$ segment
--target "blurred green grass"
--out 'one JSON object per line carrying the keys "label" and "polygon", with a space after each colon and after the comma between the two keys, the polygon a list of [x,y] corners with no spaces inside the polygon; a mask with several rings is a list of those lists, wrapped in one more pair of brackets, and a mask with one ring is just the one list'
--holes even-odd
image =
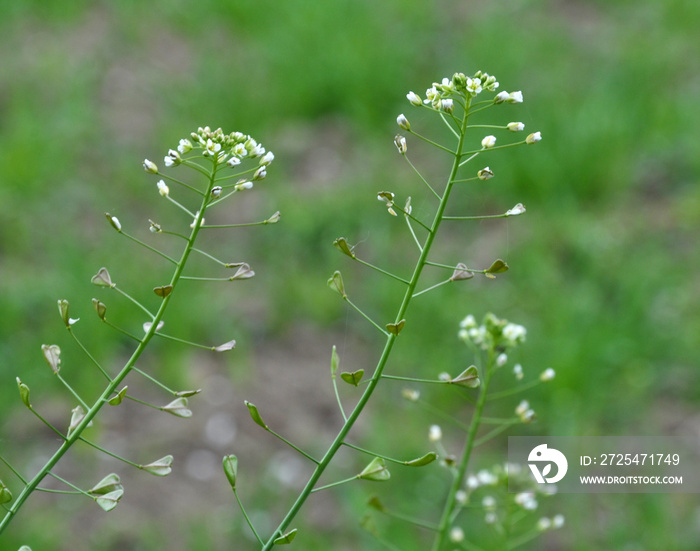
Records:
{"label": "blurred green grass", "polygon": [[[496,116],[522,121],[545,138],[535,147],[502,152],[487,161],[498,176],[487,184],[459,190],[454,209],[473,214],[497,212],[523,201],[529,213],[515,220],[446,227],[442,238],[470,264],[505,257],[512,270],[494,282],[466,282],[412,304],[415,326],[392,360],[392,369],[438,372],[470,360],[453,337],[462,316],[492,311],[530,329],[519,360],[530,375],[552,365],[558,376],[549,387],[531,395],[540,419],[532,434],[695,434],[700,385],[697,366],[699,331],[698,254],[700,115],[695,103],[700,90],[699,3],[688,0],[592,2],[528,0],[424,3],[415,1],[305,3],[301,2],[159,2],[2,3],[0,26],[0,256],[0,450],[12,456],[22,429],[37,435],[18,406],[14,377],[20,375],[37,397],[57,391],[39,354],[40,343],[61,342],[67,365],[83,361],[61,331],[54,304],[68,297],[93,352],[112,366],[125,354],[124,343],[92,320],[90,298],[98,293],[88,282],[98,267],[106,264],[125,289],[147,298],[164,267],[117,237],[102,217],[107,210],[133,228],[170,216],[139,166],[144,156],[156,160],[194,128],[206,124],[253,134],[278,156],[267,178],[237,215],[283,213],[279,226],[237,233],[211,246],[251,262],[259,276],[239,288],[195,288],[167,322],[174,333],[209,342],[238,337],[240,349],[220,365],[247,392],[256,392],[260,350],[288,347],[302,326],[319,335],[312,357],[325,357],[335,337],[361,343],[363,350],[345,352],[354,362],[373,361],[377,345],[370,331],[324,287],[329,273],[340,267],[354,300],[381,319],[391,316],[398,289],[347,262],[330,244],[342,234],[373,262],[407,268],[413,255],[402,225],[386,216],[374,197],[381,188],[414,197],[414,208],[427,209],[419,186],[394,151],[395,116],[404,111],[414,125],[431,125],[409,107],[403,95],[410,89],[422,94],[432,81],[459,71],[484,70],[498,77],[504,90],[523,89],[526,103]],[[600,496],[577,502],[561,495],[555,506],[567,515],[567,529],[549,540],[552,549],[666,548],[695,549],[698,503],[694,496]],[[16,548],[37,514],[65,540],[34,534],[35,545],[46,550],[88,545],[72,538],[66,512],[37,507],[23,512],[3,539]],[[91,549],[147,549],[166,534],[168,522],[119,539],[113,526],[105,540],[89,539]],[[154,368],[175,383],[193,383],[184,351],[161,346],[162,361]],[[340,547],[357,545],[350,532],[365,491],[348,491]],[[212,534],[193,536],[183,525],[176,530],[189,550],[223,545]],[[408,144],[427,173],[441,178],[443,164],[412,140]],[[110,315],[127,325],[141,322],[129,306],[109,296]],[[386,390],[387,413],[375,405],[379,426],[393,427],[397,389]],[[430,421],[415,414],[411,428],[419,442]],[[74,380],[84,392],[94,391],[98,380],[88,376]],[[398,545],[411,543],[410,531],[391,532]],[[397,435],[396,442],[376,444],[416,451]],[[22,440],[28,458],[40,444]],[[324,545],[323,532],[307,548]],[[484,462],[500,460],[496,447]],[[156,488],[169,481],[146,481]]]}

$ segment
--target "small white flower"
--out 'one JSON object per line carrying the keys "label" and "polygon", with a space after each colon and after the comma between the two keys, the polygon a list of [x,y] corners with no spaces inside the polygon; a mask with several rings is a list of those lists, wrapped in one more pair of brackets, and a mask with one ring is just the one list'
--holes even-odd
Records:
{"label": "small white flower", "polygon": [[232,168],[236,166],[241,164],[241,159],[235,156],[232,156],[227,162],[226,164],[230,167]]}
{"label": "small white flower", "polygon": [[555,370],[552,368],[546,368],[540,375],[540,380],[544,382],[552,380],[555,376]]}
{"label": "small white flower", "polygon": [[177,148],[178,150],[181,154],[185,154],[192,150],[192,146],[191,142],[187,139],[181,139]]}
{"label": "small white flower", "polygon": [[505,353],[501,353],[496,359],[496,365],[497,367],[501,367],[507,363],[507,359],[508,359],[507,355]]}
{"label": "small white flower", "polygon": [[143,163],[143,167],[144,169],[147,173],[156,174],[158,173],[158,169],[156,164],[151,161],[147,159],[144,159]]}
{"label": "small white flower", "polygon": [[495,524],[497,521],[497,517],[496,513],[492,512],[489,512],[485,514],[484,520],[486,524]]}
{"label": "small white flower", "polygon": [[243,157],[247,156],[248,152],[248,151],[243,143],[237,143],[233,148],[233,154],[237,156],[238,157]]}
{"label": "small white flower", "polygon": [[489,135],[484,138],[481,142],[482,148],[486,149],[491,148],[496,145],[496,137],[492,135]]}
{"label": "small white flower", "polygon": [[482,504],[484,508],[488,510],[492,510],[496,508],[497,503],[495,498],[492,496],[485,496],[482,501]]}
{"label": "small white flower", "polygon": [[454,109],[454,103],[452,99],[442,99],[440,105],[442,110],[449,114],[453,113]]}
{"label": "small white flower", "polygon": [[510,96],[508,92],[504,91],[502,91],[496,95],[494,99],[494,103],[499,104],[497,103],[502,103],[508,100]]}
{"label": "small white flower", "polygon": [[452,378],[450,374],[446,372],[441,372],[438,376],[438,380],[446,382],[452,380]]}
{"label": "small white flower", "polygon": [[552,528],[557,529],[562,528],[565,522],[565,517],[561,514],[556,514],[552,519]]}
{"label": "small white flower", "polygon": [[233,188],[237,191],[248,190],[253,188],[253,182],[251,181],[244,181],[237,183]]}
{"label": "small white flower", "polygon": [[527,333],[526,329],[524,326],[512,323],[508,323],[503,329],[502,333],[503,337],[509,341],[513,345],[520,343],[524,341]]}
{"label": "small white flower", "polygon": [[523,509],[528,510],[533,510],[537,509],[538,504],[533,492],[522,492],[515,495],[514,502],[523,508]]}
{"label": "small white flower", "polygon": [[507,124],[507,129],[512,132],[516,132],[524,130],[525,125],[521,122],[511,122]]}
{"label": "small white flower", "polygon": [[525,140],[528,145],[534,144],[540,141],[541,141],[542,137],[541,136],[541,132],[537,131],[539,132],[532,133],[527,136],[526,140]]}
{"label": "small white flower", "polygon": [[426,100],[424,100],[425,105],[426,104],[433,103],[435,99],[439,99],[439,95],[435,86],[432,87],[426,90]]}
{"label": "small white flower", "polygon": [[433,442],[437,442],[441,440],[442,438],[442,433],[441,429],[439,425],[431,425],[429,429],[429,441]]}
{"label": "small white flower", "polygon": [[467,78],[467,91],[470,92],[474,97],[482,91],[481,80],[478,78]]}
{"label": "small white flower", "polygon": [[483,469],[476,474],[477,478],[481,486],[482,485],[492,485],[496,484],[498,480],[496,476],[488,470]]}
{"label": "small white flower", "polygon": [[521,204],[523,203],[519,203],[514,206],[514,207],[510,209],[506,212],[506,216],[514,216],[519,215],[525,212],[526,212],[526,208]]}
{"label": "small white flower", "polygon": [[476,320],[475,320],[474,316],[470,314],[465,317],[459,324],[461,328],[467,329],[472,328],[477,326]]}
{"label": "small white flower", "polygon": [[254,180],[261,180],[265,178],[267,174],[266,172],[266,168],[265,166],[261,166],[254,172],[253,179]]}
{"label": "small white flower", "polygon": [[157,188],[161,196],[165,197],[169,196],[169,187],[165,184],[164,180],[161,179],[161,180],[157,182]]}
{"label": "small white flower", "polygon": [[402,391],[402,395],[405,399],[413,402],[417,402],[418,401],[420,397],[420,393],[418,390],[405,388]]}
{"label": "small white flower", "polygon": [[120,222],[116,216],[111,216],[111,221],[114,227],[120,232],[122,227]]}
{"label": "small white flower", "polygon": [[522,103],[523,101],[523,95],[521,91],[510,92],[508,99],[506,100],[510,103]]}
{"label": "small white flower", "polygon": [[422,102],[421,98],[416,94],[414,92],[410,91],[406,96],[410,103],[415,106],[421,106]]}
{"label": "small white flower", "polygon": [[491,178],[495,175],[494,174],[490,169],[488,166],[478,171],[477,176],[480,180],[486,180]]}
{"label": "small white flower", "polygon": [[455,526],[450,531],[449,538],[451,542],[456,543],[462,542],[464,539],[464,533],[462,528]]}
{"label": "small white flower", "polygon": [[513,372],[517,380],[522,380],[524,375],[523,373],[523,369],[521,365],[522,364],[515,364],[514,369],[513,367]]}
{"label": "small white flower", "polygon": [[204,155],[209,155],[216,156],[221,149],[221,144],[217,142],[214,142],[209,138],[206,143]]}
{"label": "small white flower", "polygon": [[254,158],[263,155],[266,151],[264,147],[256,142],[253,138],[249,138],[245,143],[245,146],[250,156]]}
{"label": "small white flower", "polygon": [[515,412],[519,417],[523,414],[530,408],[529,403],[527,400],[522,400],[518,405],[515,410]]}
{"label": "small white flower", "polygon": [[[190,224],[190,228],[194,228],[197,222],[197,220],[200,214],[200,211],[197,211],[192,223]],[[200,224],[202,225],[205,223],[205,219],[203,218],[202,217]]]}
{"label": "small white flower", "polygon": [[473,475],[469,475],[466,481],[466,485],[469,490],[473,490],[478,488],[480,484],[478,479],[477,477]]}
{"label": "small white flower", "polygon": [[261,158],[260,162],[260,166],[268,166],[271,164],[275,157],[273,153],[274,152],[269,151]]}
{"label": "small white flower", "polygon": [[552,522],[549,518],[545,517],[543,517],[538,520],[537,525],[538,530],[543,531],[549,530],[552,526]]}
{"label": "small white flower", "polygon": [[400,128],[407,131],[410,130],[410,123],[404,114],[400,114],[397,118],[397,123]]}
{"label": "small white flower", "polygon": [[468,500],[468,495],[466,491],[464,490],[458,490],[455,495],[455,500],[459,505],[463,506],[467,504]]}
{"label": "small white flower", "polygon": [[170,149],[167,154],[164,158],[164,163],[166,167],[170,167],[179,165],[181,163],[181,159],[180,154],[176,150]]}

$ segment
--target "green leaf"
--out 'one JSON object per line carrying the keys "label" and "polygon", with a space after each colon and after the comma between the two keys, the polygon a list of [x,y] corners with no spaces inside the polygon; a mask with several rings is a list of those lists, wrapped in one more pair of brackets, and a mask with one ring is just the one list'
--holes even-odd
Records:
{"label": "green leaf", "polygon": [[108,402],[109,405],[116,406],[122,403],[123,399],[125,398],[128,387],[129,386],[125,386],[118,392],[116,396],[112,397]]}
{"label": "green leaf", "polygon": [[419,467],[427,465],[433,462],[437,459],[437,454],[434,452],[427,452],[424,456],[406,462],[405,465],[412,467]]}
{"label": "green leaf", "polygon": [[401,332],[405,325],[405,319],[401,319],[398,323],[391,323],[386,325],[387,330],[392,334],[397,335]]}
{"label": "green leaf", "polygon": [[487,274],[491,274],[500,273],[506,272],[509,268],[507,264],[501,259],[496,259],[492,264],[486,271]]}
{"label": "green leaf", "polygon": [[268,431],[268,427],[262,419],[260,415],[256,406],[250,402],[244,401],[254,422]]}
{"label": "green leaf", "polygon": [[343,372],[339,375],[343,381],[356,387],[358,386],[363,377],[364,373],[364,369],[361,369],[351,373],[347,372]]}
{"label": "green leaf", "polygon": [[297,529],[295,528],[283,535],[275,539],[273,543],[277,545],[283,545],[291,543],[295,538],[297,533]]}
{"label": "green leaf", "polygon": [[391,475],[386,466],[384,459],[379,457],[375,457],[363,470],[358,476],[358,479],[376,481],[385,481],[389,479]]}
{"label": "green leaf", "polygon": [[336,348],[335,344],[332,348],[331,363],[331,373],[333,378],[335,378],[339,363],[339,358],[337,354]]}
{"label": "green leaf", "polygon": [[478,388],[480,385],[480,381],[478,377],[478,371],[476,366],[472,365],[466,369],[450,382],[464,386],[470,388]]}
{"label": "green leaf", "polygon": [[94,498],[97,503],[104,511],[108,512],[115,508],[123,495],[124,491],[123,489],[118,489],[103,495],[97,496]]}
{"label": "green leaf", "polygon": [[350,248],[345,238],[343,237],[338,237],[333,243],[333,245],[346,255],[354,259],[355,259],[355,255],[353,252],[352,248]]}
{"label": "green leaf", "polygon": [[236,491],[237,473],[237,467],[238,461],[236,455],[228,455],[223,458],[223,468],[226,476],[231,486],[232,490]]}

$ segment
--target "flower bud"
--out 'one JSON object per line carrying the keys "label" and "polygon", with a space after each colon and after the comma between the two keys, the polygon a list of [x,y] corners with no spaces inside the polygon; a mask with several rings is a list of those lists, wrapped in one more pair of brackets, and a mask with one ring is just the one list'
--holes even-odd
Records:
{"label": "flower bud", "polygon": [[430,442],[437,442],[441,440],[442,438],[442,434],[441,427],[435,424],[430,426],[429,431],[429,435],[428,437]]}
{"label": "flower bud", "polygon": [[178,150],[181,154],[185,154],[192,150],[193,147],[191,142],[187,139],[181,139],[177,148]]}
{"label": "flower bud", "polygon": [[158,168],[156,164],[151,161],[147,159],[146,158],[143,162],[143,167],[146,172],[152,174],[157,174],[158,172]]}
{"label": "flower bud", "polygon": [[449,114],[453,113],[454,111],[454,103],[452,99],[442,99],[440,105],[442,110]]}
{"label": "flower bud", "polygon": [[508,99],[506,101],[509,103],[522,103],[523,101],[523,95],[521,91],[510,92]]}
{"label": "flower bud", "polygon": [[514,207],[510,209],[506,212],[506,216],[516,216],[526,212],[526,209],[522,203],[517,203]]}
{"label": "flower bud", "polygon": [[480,180],[486,180],[491,178],[495,175],[494,174],[488,166],[478,171],[477,176]]}
{"label": "flower bud", "polygon": [[273,153],[274,152],[269,151],[261,158],[260,162],[260,166],[268,166],[271,164],[275,157]]}
{"label": "flower bud", "polygon": [[241,160],[239,157],[233,156],[225,163],[230,167],[232,168],[236,166],[241,164]]}
{"label": "flower bud", "polygon": [[481,142],[482,148],[487,149],[492,148],[496,143],[496,137],[492,135],[489,135],[484,138]]}
{"label": "flower bud", "polygon": [[504,91],[502,91],[496,95],[494,99],[494,103],[499,104],[504,102],[508,100],[510,96],[508,92]]}
{"label": "flower bud", "polygon": [[539,377],[541,381],[546,382],[552,380],[555,376],[555,370],[551,367],[546,369],[541,373]]}
{"label": "flower bud", "polygon": [[397,118],[397,123],[400,128],[404,130],[409,131],[410,129],[410,123],[406,117],[402,114],[400,114]]}
{"label": "flower bud", "polygon": [[113,216],[109,213],[105,213],[105,215],[111,226],[119,232],[121,232],[122,227],[120,222],[117,217]]}
{"label": "flower bud", "polygon": [[501,367],[507,363],[507,355],[504,353],[502,353],[497,356],[496,361],[496,365],[497,367]]}
{"label": "flower bud", "polygon": [[527,136],[526,140],[525,140],[528,145],[534,144],[538,142],[542,139],[541,134],[542,133],[538,131]]}
{"label": "flower bud", "polygon": [[255,172],[254,171],[253,180],[260,180],[264,179],[267,175],[266,170],[266,166],[260,166]]}
{"label": "flower bud", "polygon": [[545,531],[550,529],[552,527],[552,523],[550,519],[546,517],[543,517],[538,520],[537,525],[537,529],[541,531]]}
{"label": "flower bud", "polygon": [[410,91],[406,96],[410,103],[415,106],[420,107],[422,103],[422,101],[420,97],[416,94],[414,92]]}
{"label": "flower bud", "polygon": [[165,184],[164,180],[161,179],[161,180],[157,182],[157,188],[161,196],[165,197],[169,196],[169,187]]}
{"label": "flower bud", "polygon": [[524,124],[521,122],[511,122],[507,124],[507,129],[512,132],[516,132],[521,131],[524,129]]}
{"label": "flower bud", "polygon": [[214,186],[211,191],[211,195],[213,198],[217,198],[221,196],[222,191],[222,187],[220,186]]}
{"label": "flower bud", "polygon": [[234,186],[235,191],[240,191],[252,189],[254,185],[253,182],[249,181],[241,181]]}
{"label": "flower bud", "polygon": [[520,364],[515,364],[513,370],[513,372],[517,380],[522,380],[524,375],[523,372],[522,365]]}
{"label": "flower bud", "polygon": [[418,401],[420,397],[420,393],[418,390],[405,388],[403,389],[402,390],[402,397],[407,400],[412,402],[416,402]]}
{"label": "flower bud", "polygon": [[461,543],[464,539],[464,532],[461,527],[455,526],[450,530],[449,537],[450,541],[454,543]]}

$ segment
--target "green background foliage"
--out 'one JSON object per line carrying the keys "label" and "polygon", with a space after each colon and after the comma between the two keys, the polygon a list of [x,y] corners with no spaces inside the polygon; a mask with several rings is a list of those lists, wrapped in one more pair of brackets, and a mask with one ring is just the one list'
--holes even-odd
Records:
{"label": "green background foliage", "polygon": [[[698,391],[698,267],[700,112],[699,4],[694,0],[591,1],[479,0],[471,2],[337,1],[156,2],[3,2],[0,14],[0,450],[29,474],[57,443],[21,406],[13,379],[20,374],[42,412],[63,427],[73,406],[41,358],[41,343],[62,345],[65,375],[87,396],[95,396],[101,381],[63,332],[55,307],[57,298],[69,299],[82,340],[113,370],[126,358],[130,345],[97,321],[89,301],[97,295],[121,326],[139,328],[139,312],[118,297],[89,285],[90,276],[105,264],[122,288],[153,304],[152,288],[168,276],[168,266],[119,237],[104,220],[103,211],[115,213],[130,232],[148,237],[147,218],[169,225],[182,221],[156,193],[154,181],[140,169],[144,156],[161,163],[165,152],[200,124],[252,134],[277,155],[266,179],[218,222],[260,220],[280,209],[279,225],[216,235],[208,243],[218,254],[249,262],[258,274],[253,280],[222,285],[193,285],[176,299],[167,320],[170,333],[216,345],[235,337],[240,346],[223,359],[159,343],[143,364],[171,386],[202,387],[206,392],[192,400],[194,420],[165,419],[131,405],[108,413],[95,431],[105,443],[145,462],[173,452],[176,471],[164,481],[125,471],[125,499],[108,515],[86,500],[35,495],[3,537],[2,548],[140,550],[245,548],[248,536],[218,463],[225,453],[239,454],[239,489],[264,531],[275,526],[308,469],[250,422],[242,399],[254,401],[268,424],[318,453],[339,422],[327,372],[331,346],[337,344],[344,370],[371,369],[381,347],[372,330],[324,286],[328,275],[341,268],[350,297],[378,320],[391,321],[401,289],[352,263],[330,245],[343,234],[365,259],[402,274],[413,264],[414,250],[401,221],[390,217],[374,197],[380,189],[413,196],[414,212],[427,214],[433,206],[392,145],[396,116],[404,111],[416,129],[436,137],[434,122],[413,110],[404,97],[410,89],[422,95],[431,82],[456,71],[495,73],[503,90],[524,90],[525,104],[488,112],[543,132],[540,145],[495,153],[487,161],[497,177],[468,185],[455,193],[454,214],[492,214],[524,202],[528,214],[515,219],[443,226],[440,249],[447,259],[485,267],[497,256],[506,259],[512,270],[493,281],[473,280],[444,287],[414,302],[390,371],[423,376],[460,371],[473,360],[456,338],[458,320],[490,311],[528,328],[528,340],[516,357],[530,378],[551,365],[557,379],[527,396],[538,414],[538,424],[516,428],[511,434],[614,435],[697,434]],[[696,549],[698,501],[695,495],[561,495],[546,503],[542,514],[565,513],[566,529],[546,535],[548,549]],[[386,385],[356,432],[358,442],[397,456],[416,457],[428,450],[427,427],[437,420],[401,402],[399,386]],[[371,482],[316,497],[302,515],[296,546],[355,550],[372,542],[356,532]],[[417,474],[400,472],[378,490],[384,498],[431,519],[448,479],[434,464]],[[77,448],[59,471],[89,487],[109,469],[125,469]],[[444,180],[447,160],[409,139],[411,156],[434,181]],[[475,470],[504,460],[505,436],[474,456]],[[422,541],[406,526],[389,523],[381,527],[400,549]],[[346,476],[365,459],[345,452],[328,481]],[[430,400],[467,415],[458,395],[429,390]],[[145,384],[140,395],[166,400]]]}

